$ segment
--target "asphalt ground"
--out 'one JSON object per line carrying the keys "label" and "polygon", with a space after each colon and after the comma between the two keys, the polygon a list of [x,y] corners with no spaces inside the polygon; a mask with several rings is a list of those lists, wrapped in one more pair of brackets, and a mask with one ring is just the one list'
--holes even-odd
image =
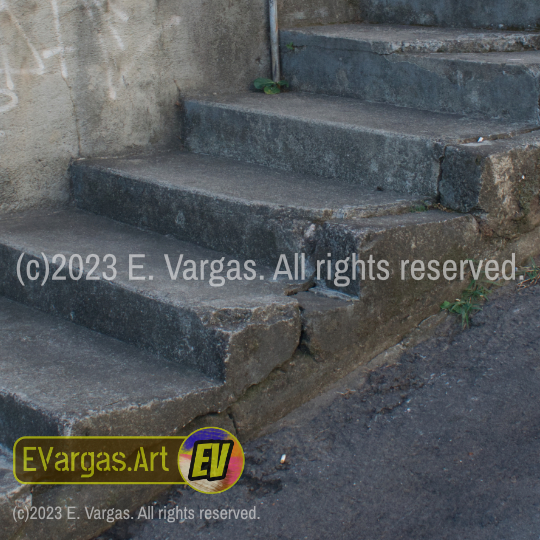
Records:
{"label": "asphalt ground", "polygon": [[[540,532],[540,286],[518,291],[511,285],[497,291],[465,332],[454,319],[443,324],[435,337],[405,353],[396,365],[379,369],[366,377],[358,371],[323,395],[299,409],[268,429],[265,435],[244,445],[246,464],[242,478],[232,489],[220,495],[204,495],[185,487],[171,490],[154,503],[155,520],[138,519],[138,513],[100,536],[100,540],[269,539],[380,539],[539,540]],[[231,518],[205,520],[204,509],[251,510],[252,519]],[[157,517],[158,509],[176,510],[188,511],[172,522]]]}

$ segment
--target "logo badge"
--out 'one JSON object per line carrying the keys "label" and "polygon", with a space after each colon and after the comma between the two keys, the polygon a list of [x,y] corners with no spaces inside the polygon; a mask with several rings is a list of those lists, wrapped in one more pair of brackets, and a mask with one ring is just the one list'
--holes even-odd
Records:
{"label": "logo badge", "polygon": [[208,494],[215,494],[223,492],[231,488],[239,479],[243,471],[245,461],[243,449],[237,439],[227,431],[220,428],[211,427],[198,430],[189,435],[182,445],[178,455],[178,464],[180,472],[187,484],[197,491]]}

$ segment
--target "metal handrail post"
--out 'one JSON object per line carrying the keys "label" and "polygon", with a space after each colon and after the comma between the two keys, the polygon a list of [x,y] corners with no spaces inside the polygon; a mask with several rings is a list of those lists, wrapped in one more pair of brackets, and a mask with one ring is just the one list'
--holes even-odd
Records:
{"label": "metal handrail post", "polygon": [[274,82],[279,82],[281,79],[280,65],[279,50],[278,18],[277,0],[269,0],[269,9],[270,31],[271,51],[272,73],[272,78]]}

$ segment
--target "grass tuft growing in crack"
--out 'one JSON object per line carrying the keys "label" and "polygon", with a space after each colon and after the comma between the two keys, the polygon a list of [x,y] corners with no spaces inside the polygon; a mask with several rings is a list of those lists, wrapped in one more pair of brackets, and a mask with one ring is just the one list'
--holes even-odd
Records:
{"label": "grass tuft growing in crack", "polygon": [[477,312],[482,310],[482,304],[492,292],[488,287],[494,285],[494,282],[487,280],[483,271],[478,279],[472,279],[468,287],[462,292],[461,297],[453,302],[445,301],[441,306],[441,310],[445,310],[461,318],[462,327],[464,329],[469,327],[472,316]]}
{"label": "grass tuft growing in crack", "polygon": [[540,284],[540,268],[531,256],[531,261],[530,266],[519,267],[520,281],[517,286],[519,290],[520,289],[528,288]]}
{"label": "grass tuft growing in crack", "polygon": [[430,209],[429,208],[427,205],[421,204],[420,205],[416,205],[410,208],[409,212],[412,213],[426,212]]}
{"label": "grass tuft growing in crack", "polygon": [[[470,326],[471,317],[477,312],[482,310],[482,304],[492,292],[491,288],[495,286],[502,286],[504,282],[494,282],[487,279],[483,270],[478,279],[472,279],[470,284],[462,293],[461,298],[457,299],[453,302],[446,301],[441,305],[441,309],[460,317],[464,329]],[[540,284],[540,267],[531,256],[530,266],[521,266],[515,270],[519,280],[517,287],[519,289],[523,289],[535,286]]]}

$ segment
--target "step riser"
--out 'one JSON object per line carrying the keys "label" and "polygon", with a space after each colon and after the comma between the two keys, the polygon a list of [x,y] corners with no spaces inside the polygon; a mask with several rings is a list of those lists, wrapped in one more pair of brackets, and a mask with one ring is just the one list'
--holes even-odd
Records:
{"label": "step riser", "polygon": [[[127,342],[176,362],[193,367],[209,376],[222,379],[224,375],[224,358],[227,345],[223,337],[203,326],[201,321],[194,313],[157,302],[103,280],[87,281],[84,277],[79,281],[72,281],[68,276],[65,282],[48,280],[42,288],[40,280],[26,282],[25,288],[19,283],[15,270],[22,251],[0,245],[0,294],[14,300],[71,321],[91,329]],[[21,268],[25,268],[31,259],[43,263],[41,259],[25,254]],[[58,267],[51,263],[51,276]],[[59,275],[67,276],[65,269]]]}
{"label": "step riser", "polygon": [[360,15],[361,19],[374,23],[405,24],[432,26],[486,28],[498,28],[502,26],[506,28],[517,29],[540,29],[540,6],[536,0],[522,0],[518,2],[510,2],[506,0],[492,0],[487,4],[485,0],[469,0],[459,3],[448,0],[360,0]]}
{"label": "step riser", "polygon": [[538,197],[540,192],[540,131],[535,132],[510,139],[468,144],[447,147],[443,163],[440,186],[441,204],[460,212],[475,212],[481,218],[485,233],[510,238],[529,232],[540,224],[540,206]]}
{"label": "step riser", "polygon": [[59,428],[59,422],[57,418],[52,418],[41,412],[33,409],[12,395],[6,393],[0,392],[0,443],[11,449],[17,439],[23,436],[54,436],[63,435]]}
{"label": "step riser", "polygon": [[[395,105],[441,112],[481,115],[488,118],[496,118],[539,123],[540,70],[518,65],[482,63],[480,58],[476,61],[438,55],[381,54],[351,50],[351,41],[305,35],[294,32],[281,32],[283,75],[295,90],[358,98],[369,101],[391,103]],[[295,51],[289,51],[284,44],[293,42],[295,46]]]}
{"label": "step riser", "polygon": [[507,53],[540,51],[540,33],[534,31],[530,32],[497,30],[486,31],[475,29],[430,27],[398,25],[377,25],[365,24],[346,24],[297,28],[283,26],[280,32],[282,52],[287,52],[307,46],[318,46],[335,50],[338,57],[340,51],[367,52],[383,55],[398,53],[418,54],[437,53]]}
{"label": "step riser", "polygon": [[[373,306],[382,305],[382,298],[392,298],[392,302],[385,308],[397,316],[402,306],[408,305],[412,298],[426,298],[436,290],[448,285],[443,278],[433,281],[426,278],[416,281],[411,278],[407,268],[404,281],[401,275],[401,261],[422,260],[425,266],[430,260],[438,260],[441,266],[447,260],[461,261],[478,256],[482,248],[476,223],[472,217],[432,211],[410,214],[406,216],[392,217],[340,224],[328,222],[320,226],[315,233],[315,249],[312,255],[314,260],[323,261],[331,253],[332,269],[336,269],[336,262],[349,259],[349,271],[345,275],[351,279],[349,286],[337,287],[335,274],[325,283],[328,287],[360,298]],[[351,270],[353,253],[365,263],[365,279],[352,280]],[[384,271],[376,265],[381,261],[386,261],[389,274],[385,277]],[[369,274],[369,257],[374,259],[373,280]],[[321,275],[324,279],[328,266],[324,265]],[[360,273],[362,266],[358,266],[357,277]],[[341,279],[342,286],[347,283]]]}
{"label": "step riser", "polygon": [[213,106],[202,102],[187,101],[184,105],[183,140],[185,147],[194,152],[240,159],[280,169],[309,173],[341,180],[374,189],[378,187],[391,190],[428,196],[436,196],[439,171],[439,161],[443,154],[443,145],[439,142],[385,132],[366,131],[342,125],[309,121]]}
{"label": "step riser", "polygon": [[[218,247],[230,253],[240,252],[272,263],[274,269],[281,255],[286,255],[291,267],[296,253],[306,253],[306,280],[317,268],[317,261],[327,260],[327,253],[332,253],[332,265],[360,252],[367,259],[374,245],[384,245],[374,254],[380,258],[383,252],[396,252],[396,260],[389,261],[393,268],[398,268],[400,259],[411,258],[411,253],[407,246],[420,244],[430,228],[436,231],[434,235],[454,253],[456,249],[456,237],[443,229],[453,230],[463,218],[442,213],[445,225],[441,225],[437,220],[430,221],[432,213],[390,215],[359,220],[327,219],[304,215],[304,220],[294,220],[284,209],[262,208],[259,215],[250,206],[230,204],[200,195],[201,206],[194,212],[192,206],[186,203],[193,194],[173,192],[166,187],[143,182],[103,170],[92,169],[81,164],[72,167],[76,198],[85,208],[134,225],[144,225],[165,234],[183,235],[187,230],[175,227],[174,218],[181,208],[183,216],[204,216],[208,225],[207,232],[198,222],[199,229],[191,230],[192,239]],[[346,288],[338,287],[333,278],[325,283],[326,270],[324,266],[321,272],[322,280],[328,287],[357,297],[366,289],[372,289],[372,283],[367,286],[356,281]],[[251,243],[234,243],[245,235]],[[398,241],[396,235],[408,235],[407,241]],[[350,223],[355,223],[351,230]]]}

